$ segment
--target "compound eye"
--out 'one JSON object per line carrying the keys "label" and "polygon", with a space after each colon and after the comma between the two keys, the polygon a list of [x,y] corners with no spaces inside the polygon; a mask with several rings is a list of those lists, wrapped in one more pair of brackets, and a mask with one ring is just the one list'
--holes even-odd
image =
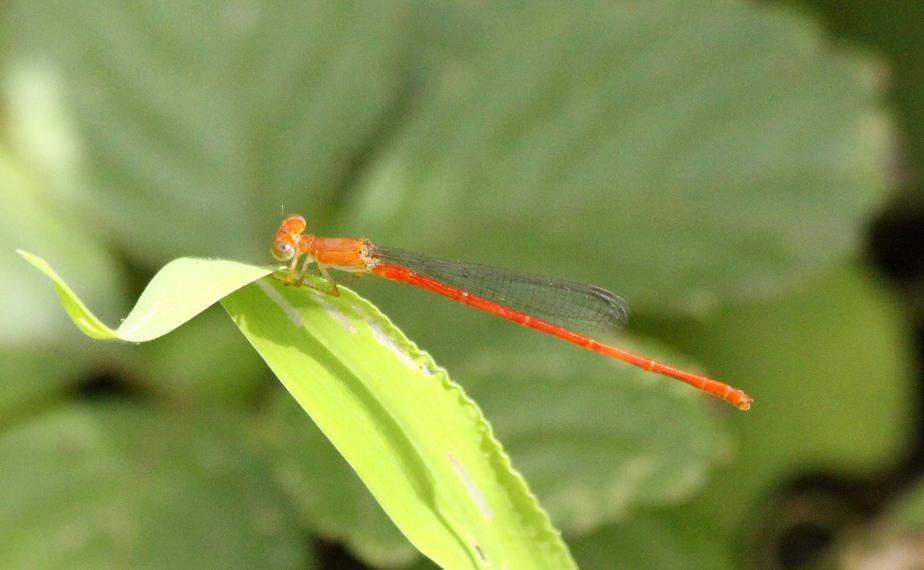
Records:
{"label": "compound eye", "polygon": [[273,244],[271,249],[273,257],[280,261],[287,261],[293,257],[295,249],[290,243],[276,239]]}

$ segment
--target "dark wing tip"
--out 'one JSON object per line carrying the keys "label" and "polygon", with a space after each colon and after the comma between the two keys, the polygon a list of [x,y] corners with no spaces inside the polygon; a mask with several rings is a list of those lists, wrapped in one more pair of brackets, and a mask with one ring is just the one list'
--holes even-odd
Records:
{"label": "dark wing tip", "polygon": [[625,300],[608,290],[595,286],[591,286],[591,290],[595,296],[605,301],[609,307],[609,313],[615,325],[620,328],[625,327],[629,321],[630,310],[628,305]]}

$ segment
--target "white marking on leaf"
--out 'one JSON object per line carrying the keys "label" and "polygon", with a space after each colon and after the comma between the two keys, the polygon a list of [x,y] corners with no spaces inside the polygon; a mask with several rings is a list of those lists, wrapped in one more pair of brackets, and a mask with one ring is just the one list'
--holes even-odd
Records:
{"label": "white marking on leaf", "polygon": [[366,321],[376,340],[383,346],[396,355],[400,362],[410,368],[420,371],[420,368],[415,360],[400,347],[394,339],[387,335],[377,322],[370,319]]}
{"label": "white marking on leaf", "polygon": [[351,306],[354,313],[359,319],[369,320],[369,317],[365,310],[357,304],[353,303],[352,302]]}
{"label": "white marking on leaf", "polygon": [[483,496],[472,480],[471,480],[462,464],[450,453],[448,457],[450,463],[462,481],[469,495],[482,515],[488,520],[492,520],[493,514]]}
{"label": "white marking on leaf", "polygon": [[350,319],[343,313],[323,298],[324,293],[318,292],[315,297],[315,299],[328,314],[330,316],[339,323],[349,332],[355,334],[356,330]]}

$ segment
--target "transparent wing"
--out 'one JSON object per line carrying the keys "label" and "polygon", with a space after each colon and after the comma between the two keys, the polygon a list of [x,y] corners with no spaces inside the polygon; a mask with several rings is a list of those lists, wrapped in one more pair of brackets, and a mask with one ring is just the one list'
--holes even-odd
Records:
{"label": "transparent wing", "polygon": [[610,336],[624,327],[628,320],[629,308],[623,299],[602,288],[570,281],[484,265],[447,260],[392,248],[374,246],[373,255],[385,262],[405,267],[414,272],[488,300],[589,337]]}

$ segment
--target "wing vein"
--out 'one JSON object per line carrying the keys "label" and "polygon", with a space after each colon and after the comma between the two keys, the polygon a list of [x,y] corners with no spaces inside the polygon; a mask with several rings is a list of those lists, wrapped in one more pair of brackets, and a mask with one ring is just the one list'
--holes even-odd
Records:
{"label": "wing vein", "polygon": [[374,256],[385,262],[405,267],[414,272],[488,300],[511,308],[550,323],[591,337],[608,336],[624,327],[628,320],[629,310],[624,300],[606,289],[571,281],[472,263],[459,262],[386,247],[375,247]]}

